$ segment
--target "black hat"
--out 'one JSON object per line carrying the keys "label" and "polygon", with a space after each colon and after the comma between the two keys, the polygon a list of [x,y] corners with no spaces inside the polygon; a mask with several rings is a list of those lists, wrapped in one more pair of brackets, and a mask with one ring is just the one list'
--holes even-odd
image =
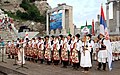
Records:
{"label": "black hat", "polygon": [[78,38],[80,38],[80,34],[78,34],[74,35]]}
{"label": "black hat", "polygon": [[48,34],[46,37],[45,35],[45,38],[49,38]]}
{"label": "black hat", "polygon": [[50,36],[53,38],[54,38],[54,35]]}
{"label": "black hat", "polygon": [[93,36],[90,34],[86,35],[91,38]]}
{"label": "black hat", "polygon": [[63,35],[59,35],[60,38],[63,38]]}
{"label": "black hat", "polygon": [[72,37],[72,35],[70,33],[68,36]]}
{"label": "black hat", "polygon": [[39,41],[41,38],[42,37],[38,37]]}

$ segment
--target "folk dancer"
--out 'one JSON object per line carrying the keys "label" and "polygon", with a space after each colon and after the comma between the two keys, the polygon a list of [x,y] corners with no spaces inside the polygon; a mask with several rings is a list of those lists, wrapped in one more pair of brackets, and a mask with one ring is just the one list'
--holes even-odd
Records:
{"label": "folk dancer", "polygon": [[68,65],[71,65],[70,58],[70,51],[71,51],[70,47],[72,39],[72,35],[70,33],[67,37],[67,44],[68,56]]}
{"label": "folk dancer", "polygon": [[91,60],[91,55],[90,54],[92,47],[91,43],[89,41],[90,39],[91,38],[85,35],[83,39],[83,49],[81,49],[81,59],[80,66],[84,68],[85,69],[81,72],[88,73],[89,72],[89,68],[92,67]]}
{"label": "folk dancer", "polygon": [[28,42],[29,46],[28,56],[29,56],[28,60],[32,61],[33,60],[32,56],[33,58],[33,51],[32,44],[32,40],[31,40]]}
{"label": "folk dancer", "polygon": [[118,44],[119,48],[118,46],[118,54],[119,52],[118,57],[119,61],[120,59],[120,36],[119,38]]}
{"label": "folk dancer", "polygon": [[96,42],[94,44],[93,55],[95,62],[97,59],[97,55],[99,48],[98,39],[97,38],[93,41]]}
{"label": "folk dancer", "polygon": [[29,40],[26,44],[25,49],[25,54],[26,60],[30,61],[28,60],[30,60],[29,57],[29,53],[30,49],[29,44]]}
{"label": "folk dancer", "polygon": [[38,43],[38,61],[39,59],[42,65],[44,61],[44,43],[43,39],[39,37],[38,40],[39,38]]}
{"label": "folk dancer", "polygon": [[23,43],[24,45],[24,40],[22,39],[20,39],[19,44],[18,57],[18,63],[19,65],[24,64],[25,64],[25,57],[24,59],[25,56],[24,51],[24,47]]}
{"label": "folk dancer", "polygon": [[38,48],[37,43],[38,45],[38,41],[35,39],[33,43],[33,47],[32,45],[33,49],[33,59],[37,64],[37,58]]}
{"label": "folk dancer", "polygon": [[45,55],[44,53],[45,60],[46,60],[48,65],[52,64],[51,63],[51,43],[48,35],[47,37],[46,35],[45,40]]}
{"label": "folk dancer", "polygon": [[53,61],[54,65],[58,65],[58,64],[60,60],[59,50],[60,48],[58,37],[55,37],[53,47]]}
{"label": "folk dancer", "polygon": [[6,48],[5,46],[6,50],[6,54],[8,55],[8,60],[10,57],[10,42],[9,40],[6,44]]}
{"label": "folk dancer", "polygon": [[116,48],[114,39],[111,39],[111,41],[112,53],[113,56],[112,61],[115,61],[115,50]]}
{"label": "folk dancer", "polygon": [[50,38],[50,42],[51,46],[50,44],[51,48],[50,46],[51,50],[51,62],[53,62],[53,47],[54,41],[54,37],[53,34]]}
{"label": "folk dancer", "polygon": [[119,45],[118,38],[116,36],[115,47],[115,52],[114,50],[115,57],[116,62],[119,58]]}
{"label": "folk dancer", "polygon": [[12,39],[10,50],[12,58],[13,59],[14,59],[15,47],[14,39],[13,41]]}
{"label": "folk dancer", "polygon": [[63,44],[63,39],[62,41],[63,35],[59,35],[59,43],[60,47],[59,51],[60,59],[60,64],[62,64],[61,52]]}
{"label": "folk dancer", "polygon": [[105,72],[106,68],[107,56],[107,52],[106,48],[105,39],[103,34],[99,34],[101,35],[98,35],[98,37],[100,41],[99,40],[99,45],[98,58],[98,68],[96,69],[101,70],[102,65],[103,65],[103,69]]}
{"label": "folk dancer", "polygon": [[68,53],[68,49],[67,38],[63,37],[65,38],[61,38],[63,39],[63,44],[61,52],[61,56],[63,64],[63,68],[67,68],[69,60]]}
{"label": "folk dancer", "polygon": [[77,71],[80,66],[80,50],[82,46],[81,47],[82,43],[79,39],[81,37],[79,36],[81,35],[77,34],[76,33],[75,38],[72,51],[71,54],[72,54],[71,58],[72,60],[74,70],[75,68]]}
{"label": "folk dancer", "polygon": [[92,61],[92,57],[93,53],[94,49],[93,51],[94,47],[94,41],[92,39],[92,35],[90,34],[87,35],[88,39],[88,40],[91,45],[91,50],[90,54],[91,58],[91,63]]}

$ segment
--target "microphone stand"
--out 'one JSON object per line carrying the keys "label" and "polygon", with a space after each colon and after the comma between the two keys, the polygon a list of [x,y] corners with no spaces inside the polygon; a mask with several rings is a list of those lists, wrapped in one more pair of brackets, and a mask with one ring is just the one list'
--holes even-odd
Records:
{"label": "microphone stand", "polygon": [[15,51],[15,60],[13,66],[16,66],[17,65],[16,61],[17,57],[17,52],[16,52],[18,48],[16,48]]}
{"label": "microphone stand", "polygon": [[[21,53],[22,57],[22,63],[20,67],[16,68],[17,69],[23,68],[28,69],[28,68],[24,66],[23,62],[24,58],[23,59],[24,55],[23,57],[24,53],[23,55],[24,48],[22,46],[22,55]],[[21,50],[21,47],[20,48]]]}

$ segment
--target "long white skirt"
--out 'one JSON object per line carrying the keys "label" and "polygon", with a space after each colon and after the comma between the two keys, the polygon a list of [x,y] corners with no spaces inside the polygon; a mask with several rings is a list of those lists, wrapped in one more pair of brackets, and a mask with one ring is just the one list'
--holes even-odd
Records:
{"label": "long white skirt", "polygon": [[85,52],[85,56],[83,52],[81,52],[81,57],[80,66],[83,67],[92,67],[91,60],[90,51],[86,50]]}
{"label": "long white skirt", "polygon": [[25,64],[25,60],[24,56],[25,56],[24,52],[24,48],[20,48],[20,50],[18,50],[18,64]]}

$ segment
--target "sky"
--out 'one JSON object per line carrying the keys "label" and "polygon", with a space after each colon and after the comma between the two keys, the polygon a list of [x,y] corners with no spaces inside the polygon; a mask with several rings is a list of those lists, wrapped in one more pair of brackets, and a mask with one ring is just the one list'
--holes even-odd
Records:
{"label": "sky", "polygon": [[[107,0],[47,0],[47,1],[52,8],[57,7],[57,4],[66,3],[68,5],[73,6],[73,23],[79,28],[84,25],[86,24],[86,20],[87,22],[87,24],[90,25],[92,24],[92,20],[93,18],[96,22],[97,20],[97,15],[100,14],[101,4],[103,4],[103,6],[105,17],[106,15],[106,7],[105,2],[106,4]],[[112,13],[113,8],[112,10],[112,4],[110,4],[110,11],[109,9],[110,12],[110,18],[113,18],[113,15],[111,15],[113,12]]]}

